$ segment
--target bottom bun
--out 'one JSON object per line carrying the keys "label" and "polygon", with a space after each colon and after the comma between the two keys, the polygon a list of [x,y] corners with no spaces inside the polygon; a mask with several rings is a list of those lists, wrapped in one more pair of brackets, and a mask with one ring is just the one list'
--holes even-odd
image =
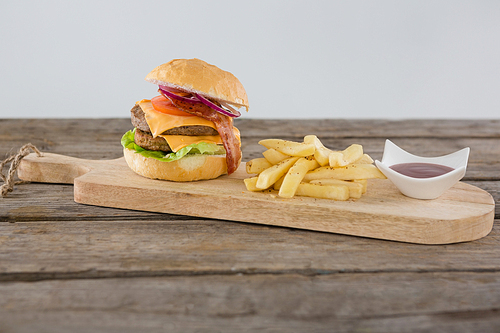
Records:
{"label": "bottom bun", "polygon": [[128,165],[133,171],[142,176],[153,179],[158,179],[182,182],[200,180],[213,179],[227,173],[226,155],[198,155],[186,156],[178,160],[170,162],[163,162],[152,158],[148,158],[141,155],[130,149],[124,148],[124,156]]}

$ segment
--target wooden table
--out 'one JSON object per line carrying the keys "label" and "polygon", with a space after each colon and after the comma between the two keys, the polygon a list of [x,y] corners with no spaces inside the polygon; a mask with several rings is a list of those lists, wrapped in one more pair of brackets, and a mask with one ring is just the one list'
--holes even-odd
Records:
{"label": "wooden table", "polygon": [[[270,226],[89,206],[73,203],[73,185],[32,183],[18,186],[5,198],[0,200],[0,332],[334,332],[500,332],[500,214],[497,206],[494,227],[487,237],[473,242],[436,246],[429,246]],[[352,143],[360,143],[373,158],[380,159],[386,137],[412,153],[430,156],[442,155],[469,146],[471,153],[465,181],[490,192],[498,204],[500,184],[500,121],[417,120],[407,121],[363,120],[242,120],[235,121],[241,131],[244,160],[258,157],[263,150],[257,143],[259,139],[272,137],[299,140],[306,134],[316,134],[327,146],[340,149]],[[121,156],[120,137],[130,127],[130,119],[112,119],[64,120],[58,119],[26,120],[0,119],[0,159],[16,151],[29,141],[43,151],[90,159],[113,159]]]}

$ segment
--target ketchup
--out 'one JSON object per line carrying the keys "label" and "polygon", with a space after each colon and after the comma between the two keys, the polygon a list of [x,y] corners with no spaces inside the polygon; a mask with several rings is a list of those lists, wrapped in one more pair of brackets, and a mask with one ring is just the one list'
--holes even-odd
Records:
{"label": "ketchup", "polygon": [[449,172],[453,171],[454,169],[450,167],[442,165],[429,163],[402,163],[390,166],[390,168],[397,172],[410,177],[417,178],[430,178],[440,176]]}

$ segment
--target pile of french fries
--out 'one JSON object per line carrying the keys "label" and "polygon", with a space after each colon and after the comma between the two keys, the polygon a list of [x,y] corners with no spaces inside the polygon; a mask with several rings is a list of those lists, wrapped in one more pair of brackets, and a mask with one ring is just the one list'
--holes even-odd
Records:
{"label": "pile of french fries", "polygon": [[278,139],[266,139],[258,142],[268,150],[263,152],[264,157],[252,159],[246,163],[246,172],[257,175],[243,180],[248,191],[254,191],[277,190],[280,198],[291,198],[296,195],[337,200],[344,200],[360,198],[367,190],[367,179],[378,178],[386,178],[373,163],[373,159],[363,152],[363,147],[358,144],[354,144],[341,151],[335,151],[325,147],[315,135],[306,135],[302,143]]}

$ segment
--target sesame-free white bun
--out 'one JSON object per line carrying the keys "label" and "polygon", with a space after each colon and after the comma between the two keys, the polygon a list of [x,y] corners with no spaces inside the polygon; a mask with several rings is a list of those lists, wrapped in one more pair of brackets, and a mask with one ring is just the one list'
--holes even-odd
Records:
{"label": "sesame-free white bun", "polygon": [[142,176],[153,179],[159,179],[180,182],[213,179],[227,173],[226,155],[198,155],[186,156],[178,160],[170,162],[164,162],[151,158],[145,157],[128,148],[124,148],[124,156],[128,165],[133,171]]}
{"label": "sesame-free white bun", "polygon": [[175,59],[170,61],[155,68],[146,76],[145,80],[152,83],[181,89],[189,92],[196,93],[220,101],[230,103],[239,107],[245,107],[247,111],[249,107],[248,98],[245,89],[239,80],[231,73],[223,70],[202,60],[194,58],[195,59]]}

